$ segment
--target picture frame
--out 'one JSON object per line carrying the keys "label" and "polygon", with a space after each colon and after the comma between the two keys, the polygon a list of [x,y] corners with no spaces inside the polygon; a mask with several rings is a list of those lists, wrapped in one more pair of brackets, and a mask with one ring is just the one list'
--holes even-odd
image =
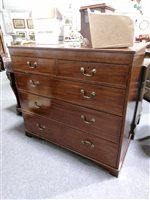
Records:
{"label": "picture frame", "polygon": [[70,17],[65,17],[64,22],[65,25],[72,26],[73,22],[72,23],[73,19]]}
{"label": "picture frame", "polygon": [[35,40],[35,32],[34,31],[30,31],[29,34],[30,41],[31,40]]}
{"label": "picture frame", "polygon": [[33,29],[34,28],[33,24],[33,20],[31,19],[26,19],[27,27],[29,29]]}
{"label": "picture frame", "polygon": [[12,18],[13,22],[14,29],[25,29],[25,20],[23,19],[13,19]]}
{"label": "picture frame", "polygon": [[26,39],[27,35],[28,34],[24,31],[16,31],[16,35],[20,36],[21,39]]}

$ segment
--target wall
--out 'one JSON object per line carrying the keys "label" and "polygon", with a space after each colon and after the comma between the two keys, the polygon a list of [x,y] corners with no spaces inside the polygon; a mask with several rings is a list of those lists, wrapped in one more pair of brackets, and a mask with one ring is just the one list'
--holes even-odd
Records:
{"label": "wall", "polygon": [[[79,10],[80,6],[81,6],[100,3],[105,3],[111,5],[115,8],[117,12],[130,15],[136,19],[138,19],[139,23],[141,20],[146,19],[150,20],[150,13],[148,9],[150,8],[150,1],[148,0],[142,0],[141,4],[144,15],[143,16],[133,7],[133,3],[129,0],[77,0],[56,0],[54,1],[48,0],[2,0],[2,4],[0,4],[0,24],[4,33],[4,41],[6,37],[6,43],[9,44],[11,40],[9,33],[10,32],[16,33],[16,31],[10,24],[12,18],[23,18],[28,19],[26,18],[31,17],[30,15],[31,11],[33,11],[38,10],[40,14],[44,9],[56,6],[57,7],[59,8],[61,12],[65,14],[69,4],[72,4],[72,10],[74,14],[73,16],[75,16],[74,18],[76,21],[76,25],[78,30],[80,30],[80,15]],[[5,13],[5,18],[7,18],[8,19],[4,21],[8,23],[8,25],[4,26],[4,22],[3,18]],[[28,28],[23,30],[16,30],[19,31],[23,31],[27,32],[28,35],[29,31]],[[10,29],[10,31],[6,30],[6,28],[7,26],[7,29]],[[138,22],[137,24],[137,28],[139,26]],[[138,29],[139,33],[144,33],[142,32],[144,31],[140,32]]]}

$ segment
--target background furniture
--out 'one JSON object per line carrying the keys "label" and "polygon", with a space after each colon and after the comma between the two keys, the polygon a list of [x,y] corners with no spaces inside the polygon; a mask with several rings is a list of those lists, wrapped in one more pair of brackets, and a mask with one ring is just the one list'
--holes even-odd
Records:
{"label": "background furniture", "polygon": [[6,52],[4,44],[3,35],[1,30],[0,32],[0,71],[4,71],[5,69],[6,73],[6,74],[10,82],[10,85],[15,95],[17,101],[16,110],[18,115],[21,115],[21,109],[19,99],[18,92],[16,86],[14,74],[11,66],[11,61]]}
{"label": "background furniture", "polygon": [[147,76],[145,90],[144,99],[150,102],[150,67],[149,67]]}
{"label": "background furniture", "polygon": [[6,72],[7,78],[9,79],[10,83],[10,85],[15,95],[17,104],[16,107],[16,112],[18,115],[22,115],[20,102],[18,94],[18,91],[16,85],[14,73],[12,69],[12,66],[10,58],[6,57],[3,58],[4,68]]}
{"label": "background furniture", "polygon": [[4,66],[2,56],[0,54],[0,72],[3,71],[4,71]]}
{"label": "background furniture", "polygon": [[9,49],[12,61],[12,66],[15,76],[25,124],[26,134],[29,136],[35,136],[49,141],[79,154],[96,162],[110,171],[113,175],[117,176],[120,170],[127,151],[130,140],[134,132],[137,109],[142,91],[143,81],[142,73],[143,69],[142,65],[145,53],[145,47],[137,45],[132,48],[118,49],[95,49],[87,48],[82,49],[74,48],[52,48],[20,46],[11,46]]}
{"label": "background furniture", "polygon": [[0,72],[4,70],[3,57],[5,54],[6,56],[6,53],[4,45],[3,36],[2,31],[0,31]]}
{"label": "background furniture", "polygon": [[144,99],[150,102],[150,47],[148,47],[146,51],[145,56],[148,60],[149,58],[149,64],[147,72],[146,80],[145,89],[144,95]]}
{"label": "background furniture", "polygon": [[140,71],[141,75],[141,76],[139,84],[140,85],[138,94],[137,99],[136,105],[135,106],[135,110],[132,123],[131,124],[131,130],[132,134],[131,139],[134,139],[135,134],[135,130],[136,126],[140,123],[140,120],[142,112],[142,102],[144,97],[146,93],[145,90],[146,92],[145,88],[146,90],[146,85],[147,77],[150,65],[150,60],[147,59],[145,55],[144,60],[142,64],[141,73]]}

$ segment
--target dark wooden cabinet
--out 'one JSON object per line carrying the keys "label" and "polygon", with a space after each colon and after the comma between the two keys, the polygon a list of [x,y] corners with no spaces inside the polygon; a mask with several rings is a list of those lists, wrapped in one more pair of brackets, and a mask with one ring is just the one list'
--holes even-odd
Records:
{"label": "dark wooden cabinet", "polygon": [[17,103],[16,110],[17,114],[20,115],[21,115],[21,111],[20,106],[21,108],[20,104],[17,90],[15,82],[14,74],[11,67],[11,61],[7,54],[4,43],[3,34],[1,30],[0,33],[0,72],[5,70],[6,72],[7,78],[9,79],[10,83],[10,85],[15,95]]}
{"label": "dark wooden cabinet", "polygon": [[113,175],[117,176],[121,168],[130,140],[134,133],[135,123],[137,108],[140,101],[139,97],[142,92],[142,65],[146,48],[136,44],[133,48],[111,49],[71,48],[51,48],[32,46],[11,46],[9,49],[12,61],[12,66],[15,78],[25,124],[26,133],[30,136],[34,136],[42,138],[79,154],[96,162],[110,171]]}
{"label": "dark wooden cabinet", "polygon": [[18,90],[16,86],[16,83],[14,73],[12,69],[12,65],[11,61],[9,57],[3,57],[3,60],[4,68],[6,72],[7,77],[10,82],[10,85],[14,94],[16,98],[17,105],[16,106],[16,112],[18,115],[22,115],[20,102],[18,94]]}
{"label": "dark wooden cabinet", "polygon": [[2,31],[0,29],[0,72],[3,71],[4,71],[4,65],[3,60],[3,56],[6,56],[6,52],[4,44],[3,35]]}
{"label": "dark wooden cabinet", "polygon": [[150,101],[150,66],[149,66],[147,74],[146,85],[145,86],[145,90],[144,99],[148,101],[149,103]]}
{"label": "dark wooden cabinet", "polygon": [[145,59],[146,57],[145,61],[146,59],[149,60],[148,64],[147,65],[146,81],[145,85],[144,98],[146,100],[149,102],[150,102],[150,47],[148,48],[147,49],[145,55]]}

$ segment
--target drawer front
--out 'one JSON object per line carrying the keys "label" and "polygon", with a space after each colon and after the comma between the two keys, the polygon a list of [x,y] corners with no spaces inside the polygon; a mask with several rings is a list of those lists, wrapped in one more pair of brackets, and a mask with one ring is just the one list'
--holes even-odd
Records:
{"label": "drawer front", "polygon": [[127,80],[128,74],[128,66],[126,65],[116,65],[112,64],[96,63],[86,62],[68,61],[58,60],[57,63],[57,76],[67,77],[84,80],[100,82],[101,83],[118,85],[122,87],[126,87]]}
{"label": "drawer front", "polygon": [[16,56],[12,56],[12,62],[13,70],[16,71],[37,73],[49,73],[51,75],[55,75],[56,72],[54,71],[56,70],[55,67],[55,60],[53,59],[46,59],[38,58],[26,57]]}
{"label": "drawer front", "polygon": [[117,152],[118,146],[115,144],[98,138],[92,135],[73,129],[55,121],[50,120],[34,115],[28,115],[24,114],[25,120],[25,126],[27,131],[35,134],[39,136],[40,137],[53,142],[59,145],[67,148],[87,157],[114,167],[116,167],[117,157]]}
{"label": "drawer front", "polygon": [[28,75],[20,74],[16,74],[16,79],[18,87],[18,88],[38,94],[59,99],[87,107],[92,108],[99,110],[104,111],[115,114],[122,115],[123,113],[123,107],[124,103],[125,91],[121,89],[113,88],[106,87],[80,83],[79,82],[67,81],[56,79],[54,79],[42,76]]}
{"label": "drawer front", "polygon": [[20,95],[22,109],[25,111],[33,112],[46,117],[68,125],[74,128],[79,129],[85,132],[90,133],[97,136],[115,143],[119,143],[120,134],[121,128],[122,118],[117,116],[101,112],[100,112],[75,105],[59,101],[60,100],[46,98],[35,95],[20,92],[19,97]]}

